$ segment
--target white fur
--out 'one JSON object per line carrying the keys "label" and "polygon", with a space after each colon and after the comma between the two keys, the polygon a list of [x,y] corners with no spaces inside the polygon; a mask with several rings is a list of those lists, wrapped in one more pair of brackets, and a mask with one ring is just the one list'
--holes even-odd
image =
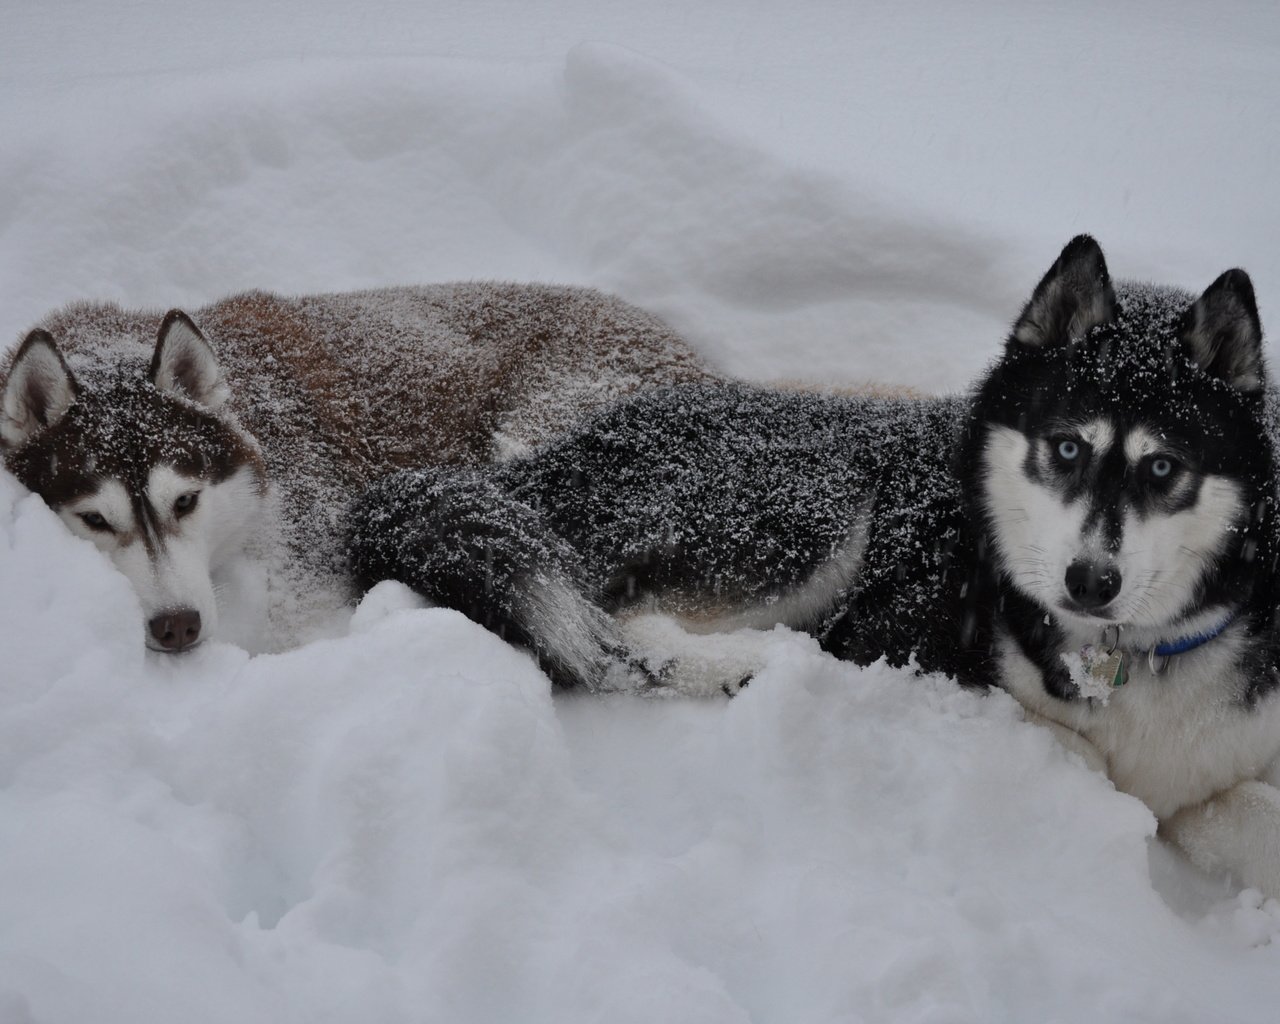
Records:
{"label": "white fur", "polygon": [[548,652],[563,668],[588,685],[594,685],[602,665],[602,646],[614,642],[615,628],[612,618],[587,600],[577,588],[562,580],[536,578],[520,589],[521,604],[515,612],[531,635],[547,638]]}
{"label": "white fur", "polygon": [[1138,426],[1129,431],[1125,438],[1124,449],[1127,461],[1132,465],[1137,465],[1143,458],[1160,453],[1166,447],[1160,438],[1145,428]]}
{"label": "white fur", "polygon": [[[104,480],[97,492],[64,506],[59,514],[72,532],[88,540],[105,553],[132,584],[142,603],[145,623],[163,612],[188,609],[200,612],[202,640],[216,634],[219,618],[214,578],[239,556],[259,524],[263,504],[255,473],[247,465],[217,484],[183,475],[164,464],[151,470],[145,496],[160,518],[160,531],[155,533],[137,519],[126,488],[119,480]],[[187,515],[178,519],[172,505],[182,493],[199,492],[197,506]],[[80,516],[95,511],[109,522],[114,532],[94,531]],[[144,540],[144,532],[150,534],[150,548]]]}
{"label": "white fur", "polygon": [[1268,697],[1252,708],[1237,701],[1246,683],[1234,666],[1244,640],[1243,625],[1234,625],[1214,641],[1171,659],[1161,673],[1153,673],[1142,655],[1130,655],[1128,683],[1113,690],[1109,702],[1059,701],[1044,690],[1041,674],[1009,637],[1001,637],[997,646],[1001,684],[1029,710],[1080,734],[1097,749],[1116,787],[1139,797],[1161,818],[1243,781],[1260,776],[1280,754],[1280,697]]}
{"label": "white fur", "polygon": [[1224,550],[1234,527],[1246,515],[1239,486],[1226,478],[1211,476],[1204,479],[1195,506],[1172,515],[1151,515],[1141,522],[1130,512],[1124,516],[1124,542],[1117,562],[1125,580],[1115,609],[1116,618],[1139,627],[1158,628],[1174,621],[1193,600],[1195,589],[1209,561]]}
{"label": "white fur", "polygon": [[1032,441],[1019,431],[994,425],[989,432],[984,451],[984,504],[993,524],[998,558],[1002,567],[1020,589],[1045,607],[1057,607],[1065,595],[1065,571],[1079,552],[1086,514],[1086,508],[1065,506],[1055,492],[1030,480],[1023,470]]}
{"label": "white fur", "polygon": [[[1065,506],[1057,492],[1028,478],[1023,468],[1032,444],[1042,444],[1009,427],[992,426],[984,450],[984,501],[995,528],[996,548],[1002,567],[1022,592],[1079,629],[1101,629],[1104,619],[1076,614],[1066,607],[1065,570],[1076,560],[1096,561],[1106,559],[1120,571],[1123,580],[1120,595],[1107,609],[1109,621],[1140,630],[1167,632],[1193,600],[1195,588],[1209,560],[1222,551],[1245,511],[1239,486],[1225,477],[1206,476],[1194,506],[1170,515],[1154,514],[1141,519],[1131,511],[1124,513],[1122,541],[1119,552],[1106,552],[1100,536],[1086,529],[1087,505],[1083,500]],[[1152,435],[1135,429],[1123,441],[1125,451],[1133,466],[1150,451]],[[1115,441],[1096,428],[1091,443],[1110,445]]]}
{"label": "white fur", "polygon": [[[1180,847],[1193,863],[1208,872],[1230,871],[1244,884],[1272,896],[1280,895],[1280,791],[1274,783],[1280,775],[1280,760],[1273,760],[1259,779],[1250,774],[1204,799],[1184,804],[1173,811],[1159,812],[1161,836]],[[1028,709],[1027,720],[1049,728],[1066,748],[1080,755],[1090,768],[1112,775],[1113,770],[1102,750],[1082,733]],[[1185,771],[1203,767],[1230,774],[1231,735],[1212,736],[1207,729],[1196,739],[1193,762],[1179,766]],[[1170,744],[1178,741],[1167,715],[1158,715],[1148,723],[1163,741],[1157,745],[1157,754],[1167,754]],[[1168,764],[1158,755],[1143,771],[1172,804],[1183,798],[1155,775]],[[1255,750],[1265,756],[1268,744],[1257,740],[1269,729],[1274,730],[1276,713],[1273,708],[1259,727],[1247,729]],[[1094,737],[1106,736],[1112,740],[1125,723],[1114,720],[1109,727],[1089,730]],[[1129,709],[1127,717],[1143,713],[1150,701],[1140,697]],[[1139,796],[1149,805],[1152,798],[1118,783],[1118,787]],[[1251,712],[1237,708],[1238,718],[1251,719]],[[1091,712],[1105,715],[1105,710],[1094,707]],[[1134,738],[1146,741],[1152,732]]]}
{"label": "white fur", "polygon": [[1273,897],[1280,893],[1280,790],[1265,781],[1248,779],[1204,802],[1184,809],[1161,823],[1161,834],[1182,848],[1193,862],[1206,871],[1232,871],[1245,886],[1254,887]]}
{"label": "white fur", "polygon": [[1083,424],[1077,428],[1082,438],[1093,450],[1096,458],[1106,454],[1115,441],[1115,428],[1109,421],[1102,419],[1094,419]]}

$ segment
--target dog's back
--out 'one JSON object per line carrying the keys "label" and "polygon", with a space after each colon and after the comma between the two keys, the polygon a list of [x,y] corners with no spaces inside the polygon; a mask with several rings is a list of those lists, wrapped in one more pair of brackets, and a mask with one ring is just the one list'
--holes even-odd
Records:
{"label": "dog's back", "polygon": [[[374,486],[354,511],[351,547],[352,566],[363,586],[391,576],[534,649],[558,681],[598,686],[612,655],[641,656],[617,630],[600,628],[588,605],[612,612],[662,611],[698,633],[782,624],[810,631],[847,659],[905,664],[914,653],[927,668],[959,671],[966,652],[957,650],[963,575],[950,570],[959,536],[960,496],[949,462],[966,406],[962,400],[822,394],[719,381],[650,390],[604,411],[525,458],[480,471],[400,473]],[[579,635],[596,633],[595,656],[581,656]]]}
{"label": "dog's back", "polygon": [[[230,386],[229,406],[260,444],[269,475],[288,500],[299,500],[331,526],[357,488],[394,469],[427,464],[476,464],[517,451],[551,437],[583,414],[651,382],[690,382],[710,375],[686,343],[659,319],[619,299],[590,289],[481,282],[408,287],[297,297],[249,291],[190,312],[215,349]],[[75,372],[86,363],[115,364],[132,353],[143,365],[151,356],[162,314],[102,304],[75,304],[49,316],[41,325],[54,336]],[[308,519],[297,506],[285,518]]]}
{"label": "dog's back", "polygon": [[[130,501],[144,499],[186,419],[231,433],[215,454],[191,439],[186,479],[207,477],[211,460],[219,480],[247,462],[263,467],[274,494],[287,557],[278,561],[290,580],[275,596],[292,603],[304,594],[305,617],[344,591],[344,572],[338,535],[340,518],[355,495],[380,476],[407,466],[476,464],[507,456],[547,439],[586,412],[648,384],[692,381],[711,375],[685,343],[660,320],[614,297],[582,288],[488,283],[463,283],[296,297],[249,291],[184,314],[126,310],[111,304],[74,304],[48,316],[9,363],[27,359],[21,374],[0,374],[6,412],[6,461],[27,485],[45,497],[71,527],[113,555],[132,534],[130,503],[121,497],[113,529],[101,525],[98,506],[79,508],[104,485],[102,447],[109,445],[128,467]],[[248,491],[234,500],[236,521],[250,519]],[[136,582],[141,593],[151,568],[140,563]],[[197,520],[184,520],[182,530],[194,532]],[[200,524],[213,514],[204,500]],[[148,409],[147,423],[138,422],[138,408]]]}

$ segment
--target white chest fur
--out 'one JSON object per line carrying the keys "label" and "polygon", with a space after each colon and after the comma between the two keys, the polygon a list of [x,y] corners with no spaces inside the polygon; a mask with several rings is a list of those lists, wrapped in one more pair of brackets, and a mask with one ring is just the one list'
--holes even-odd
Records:
{"label": "white chest fur", "polygon": [[1250,707],[1240,699],[1246,683],[1235,666],[1243,635],[1237,628],[1202,647],[1172,658],[1162,673],[1153,673],[1143,657],[1130,658],[1128,683],[1114,690],[1105,704],[1096,700],[1060,701],[1044,691],[1041,673],[1008,636],[999,638],[1000,684],[1029,710],[1085,737],[1099,752],[1116,787],[1143,800],[1162,819],[1182,807],[1199,802],[1243,780],[1260,777],[1280,752],[1280,694],[1269,694]]}

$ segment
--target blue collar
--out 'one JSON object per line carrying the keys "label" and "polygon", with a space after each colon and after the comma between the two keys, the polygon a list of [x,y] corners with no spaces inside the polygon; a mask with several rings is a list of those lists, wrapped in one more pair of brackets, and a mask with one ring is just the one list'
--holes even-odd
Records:
{"label": "blue collar", "polygon": [[1200,633],[1184,636],[1168,642],[1157,645],[1151,650],[1154,655],[1160,657],[1168,657],[1178,655],[1195,649],[1211,641],[1223,633],[1235,621],[1235,611],[1229,613],[1223,621],[1211,629]]}

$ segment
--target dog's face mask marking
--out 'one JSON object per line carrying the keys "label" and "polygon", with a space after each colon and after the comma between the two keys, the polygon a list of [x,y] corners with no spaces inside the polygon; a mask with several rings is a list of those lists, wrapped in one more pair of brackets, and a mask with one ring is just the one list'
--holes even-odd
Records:
{"label": "dog's face mask marking", "polygon": [[73,533],[95,544],[129,578],[144,608],[144,637],[149,648],[170,653],[188,650],[213,632],[218,621],[212,573],[249,528],[264,481],[260,459],[248,438],[218,412],[229,396],[212,349],[185,315],[172,312],[162,323],[150,366],[122,364],[79,381],[46,331],[32,332],[17,352],[0,398],[0,433],[7,467],[29,488],[43,497]]}
{"label": "dog's face mask marking", "polygon": [[1111,623],[1159,630],[1215,596],[1208,592],[1244,571],[1256,551],[1259,522],[1270,502],[1263,485],[1272,455],[1261,430],[1233,431],[1234,424],[1257,420],[1264,378],[1260,328],[1248,279],[1240,270],[1225,273],[1197,300],[1181,306],[1134,285],[1113,290],[1097,243],[1079,239],[1069,245],[1031,298],[1012,334],[1004,359],[984,388],[988,424],[981,446],[980,500],[998,569],[1016,589],[1065,623],[1088,629]]}
{"label": "dog's face mask marking", "polygon": [[1240,487],[1227,477],[1202,474],[1189,462],[1160,447],[1132,459],[1148,430],[1137,426],[1111,444],[1089,444],[1082,431],[1058,430],[1035,437],[1002,425],[990,431],[985,454],[987,510],[992,520],[1002,567],[1017,587],[1045,608],[1084,627],[1098,620],[1155,628],[1171,623],[1193,601],[1201,578],[1225,551],[1247,512]]}

